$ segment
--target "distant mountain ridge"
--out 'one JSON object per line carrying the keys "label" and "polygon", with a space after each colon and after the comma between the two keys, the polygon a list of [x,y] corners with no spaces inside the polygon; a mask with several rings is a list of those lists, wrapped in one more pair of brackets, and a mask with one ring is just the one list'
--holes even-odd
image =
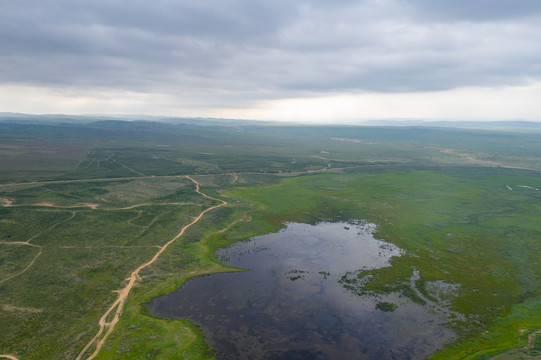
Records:
{"label": "distant mountain ridge", "polygon": [[[111,115],[107,114],[87,115],[44,114],[42,115],[16,113],[0,112],[0,122],[36,124],[51,124],[72,123],[76,124],[85,123],[89,123],[101,121],[143,121],[158,122],[174,124],[209,125],[244,125],[254,123],[257,121],[215,118],[189,117],[172,117],[162,116],[140,115]],[[266,123],[268,124],[273,122],[258,121],[256,122],[262,124]]]}
{"label": "distant mountain ridge", "polygon": [[362,123],[362,125],[375,126],[404,127],[436,127],[455,128],[478,129],[496,129],[503,130],[507,129],[512,130],[519,130],[536,129],[541,130],[541,122],[522,120],[487,121],[433,121],[411,120],[370,120]]}
{"label": "distant mountain ridge", "polygon": [[298,122],[290,123],[274,121],[247,120],[218,118],[194,117],[178,117],[143,115],[121,115],[107,114],[85,115],[47,114],[40,115],[4,112],[0,112],[0,122],[25,124],[54,124],[69,123],[74,124],[89,123],[101,121],[145,121],[175,124],[183,124],[209,126],[215,125],[228,126],[253,125],[279,125],[283,126],[292,125],[320,126],[324,125],[343,126],[372,126],[395,127],[451,128],[466,129],[502,130],[527,131],[541,131],[541,122],[531,121],[519,119],[515,120],[493,121],[443,121],[400,119],[378,120],[324,124],[320,123],[315,124]]}

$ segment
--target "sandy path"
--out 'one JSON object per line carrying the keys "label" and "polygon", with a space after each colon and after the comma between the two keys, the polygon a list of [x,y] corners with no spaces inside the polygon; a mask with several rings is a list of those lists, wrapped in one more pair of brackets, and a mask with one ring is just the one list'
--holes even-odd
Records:
{"label": "sandy path", "polygon": [[68,209],[84,207],[88,207],[95,210],[99,207],[99,204],[89,203],[80,203],[73,205],[65,206],[57,205],[53,202],[43,202],[28,204],[14,204],[14,199],[1,199],[5,201],[4,207],[26,207],[30,206],[35,207],[48,207],[64,209]]}
{"label": "sandy path", "polygon": [[8,198],[0,197],[0,201],[4,203],[3,207],[4,206],[7,207],[12,206],[14,200],[10,198]]}
{"label": "sandy path", "polygon": [[14,356],[10,355],[2,354],[0,354],[0,358],[6,358],[12,360],[18,360],[18,358]]}
{"label": "sandy path", "polygon": [[128,210],[134,209],[139,207],[150,206],[174,206],[193,205],[197,205],[196,203],[186,202],[170,202],[168,203],[154,203],[156,204],[150,203],[145,203],[128,206],[119,208],[104,208],[103,210],[107,211]]}
{"label": "sandy path", "polygon": [[[0,198],[2,200],[5,202],[4,207],[26,207],[30,206],[35,207],[46,207],[62,209],[71,209],[84,207],[88,207],[93,210],[97,210],[101,204],[89,203],[80,203],[73,205],[57,205],[52,202],[44,202],[28,204],[13,204],[15,200],[11,199]],[[124,210],[128,210],[133,209],[138,207],[151,206],[178,206],[194,204],[196,203],[182,202],[183,203],[175,202],[170,202],[168,203],[159,203],[155,204],[149,203],[137,204],[129,206],[117,208],[103,208],[103,210],[109,211]],[[101,198],[104,202],[108,202],[105,199]]]}
{"label": "sandy path", "polygon": [[[100,329],[88,344],[84,348],[75,360],[80,360],[92,345],[96,343],[96,349],[86,360],[94,359],[98,354],[107,339],[113,331],[118,322],[127,298],[136,281],[140,280],[139,272],[154,263],[159,257],[170,245],[184,234],[186,230],[199,221],[206,213],[210,211],[228,204],[226,201],[212,197],[201,192],[199,183],[189,176],[184,176],[196,185],[196,192],[201,195],[209,199],[220,202],[220,204],[210,207],[203,211],[191,222],[183,227],[179,233],[160,248],[151,260],[141,265],[132,272],[129,278],[128,284],[122,289],[118,291],[118,298],[108,309],[99,320]],[[107,321],[108,316],[114,312],[114,316],[111,321]],[[102,335],[107,327],[106,334]]]}
{"label": "sandy path", "polygon": [[533,332],[528,335],[528,343],[524,348],[525,350],[529,349],[533,349],[535,345],[536,340],[536,336],[541,333],[541,330],[538,330]]}
{"label": "sandy path", "polygon": [[218,231],[218,233],[223,233],[227,231],[232,227],[237,224],[241,222],[247,222],[252,220],[252,218],[250,217],[246,218],[237,220],[230,224],[225,228],[221,230]]}
{"label": "sandy path", "polygon": [[522,349],[528,350],[526,349],[532,349],[535,345],[536,338],[537,334],[541,333],[541,330],[538,330],[533,332],[528,335],[528,341],[527,345]]}
{"label": "sandy path", "polygon": [[1,241],[0,244],[13,245],[25,245],[39,247],[39,246],[32,244],[28,243],[29,239],[28,241],[22,242],[23,241],[11,242]]}

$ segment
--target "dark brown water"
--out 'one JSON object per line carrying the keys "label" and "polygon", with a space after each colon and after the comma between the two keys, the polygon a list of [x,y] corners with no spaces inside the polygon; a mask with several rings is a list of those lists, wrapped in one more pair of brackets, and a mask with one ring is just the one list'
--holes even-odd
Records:
{"label": "dark brown water", "polygon": [[[217,252],[218,258],[231,265],[251,269],[244,272],[218,274],[197,278],[188,282],[176,292],[156,299],[148,305],[150,312],[161,317],[190,319],[201,326],[208,342],[216,349],[216,358],[222,359],[423,359],[454,338],[453,333],[439,324],[446,320],[407,299],[390,296],[379,298],[356,296],[345,290],[338,281],[346,272],[366,268],[380,268],[389,265],[389,259],[402,253],[396,246],[372,238],[373,226],[369,224],[323,223],[316,225],[291,223],[282,231],[253,238]],[[394,312],[383,312],[374,308],[377,301],[389,301],[399,305]]]}

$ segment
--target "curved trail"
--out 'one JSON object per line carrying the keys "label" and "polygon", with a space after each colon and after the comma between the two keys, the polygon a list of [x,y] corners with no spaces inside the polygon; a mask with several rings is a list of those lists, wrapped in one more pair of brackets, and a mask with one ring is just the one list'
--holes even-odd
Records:
{"label": "curved trail", "polygon": [[[86,360],[94,359],[98,354],[107,339],[113,331],[115,326],[118,322],[127,298],[136,281],[140,279],[139,275],[140,271],[154,263],[165,250],[175,241],[182,236],[187,229],[198,222],[206,213],[210,211],[228,204],[226,201],[212,197],[201,192],[199,183],[189,176],[184,176],[196,185],[196,192],[201,195],[209,199],[220,202],[220,204],[210,207],[203,211],[191,222],[183,227],[179,233],[160,248],[151,260],[141,265],[131,273],[128,284],[122,289],[118,291],[118,297],[116,300],[103,315],[99,321],[100,330],[84,348],[75,360],[80,360],[92,345],[96,343],[96,349]],[[108,316],[114,312],[114,316],[111,321],[107,321]],[[105,330],[106,327],[108,329],[102,337],[102,335]]]}
{"label": "curved trail", "polygon": [[[69,221],[74,218],[76,213],[72,211],[72,215],[68,219],[60,221],[56,223],[39,233],[33,236],[24,242],[0,242],[2,244],[24,245],[34,247],[40,248],[37,254],[32,260],[22,271],[2,280],[0,280],[0,284],[10,280],[23,274],[32,267],[38,258],[42,253],[44,246],[36,245],[29,242],[45,233],[51,230],[55,227],[62,223]],[[1,357],[4,355],[0,355],[0,359]]]}
{"label": "curved trail", "polygon": [[0,358],[6,358],[12,360],[18,360],[18,358],[14,356],[10,355],[2,354],[0,354]]}
{"label": "curved trail", "polygon": [[0,285],[1,284],[12,279],[21,275],[31,268],[37,259],[42,253],[42,247],[39,247],[39,251],[35,257],[32,260],[22,271],[0,281]]}

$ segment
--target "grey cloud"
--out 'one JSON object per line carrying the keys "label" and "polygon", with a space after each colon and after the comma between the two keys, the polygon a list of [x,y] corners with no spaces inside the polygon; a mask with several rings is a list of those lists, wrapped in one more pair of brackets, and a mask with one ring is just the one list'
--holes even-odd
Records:
{"label": "grey cloud", "polygon": [[460,21],[487,21],[513,19],[525,17],[538,16],[541,14],[541,3],[537,0],[516,0],[512,1],[506,0],[451,0],[418,0],[414,1],[400,0],[400,2],[404,7],[415,2],[415,11],[424,18],[435,20]]}
{"label": "grey cloud", "polygon": [[251,101],[333,91],[377,91],[388,92],[444,90],[462,86],[497,86],[523,83],[540,77],[541,5],[538,1],[482,0],[475,2],[434,0],[298,1],[223,0],[214,2],[189,0],[125,1],[112,0],[78,1],[67,0],[37,1],[20,0],[2,3],[0,10],[0,81],[7,83],[92,89],[115,89],[149,93],[163,93],[177,96],[194,105],[234,106]]}

